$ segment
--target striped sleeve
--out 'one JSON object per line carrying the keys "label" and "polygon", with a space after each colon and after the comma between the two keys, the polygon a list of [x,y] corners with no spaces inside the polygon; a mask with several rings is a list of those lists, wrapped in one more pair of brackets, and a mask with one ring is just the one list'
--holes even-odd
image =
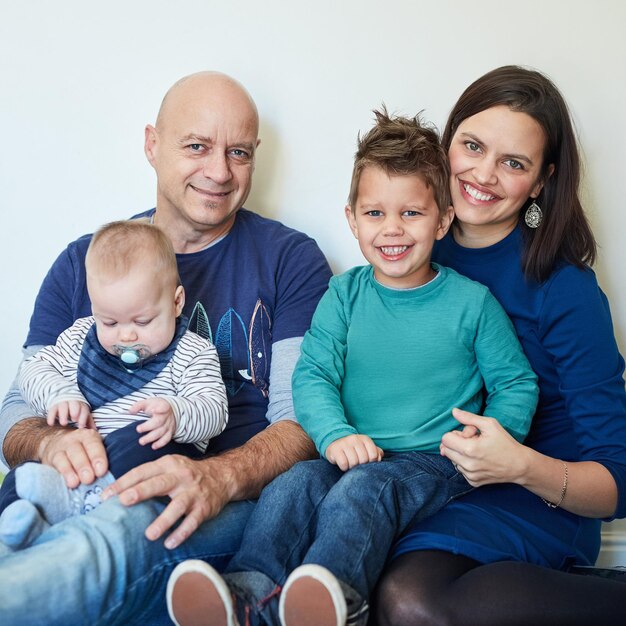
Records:
{"label": "striped sleeve", "polygon": [[80,357],[81,349],[84,337],[93,323],[93,318],[82,318],[60,335],[55,345],[44,347],[33,356],[23,362],[18,375],[18,383],[22,396],[36,414],[45,416],[50,408],[59,402],[75,400],[88,404],[77,385],[76,378],[76,365]]}
{"label": "striped sleeve", "polygon": [[188,331],[181,339],[175,354],[172,359],[172,377],[178,381],[177,387],[174,391],[175,395],[164,398],[172,405],[177,424],[174,440],[181,443],[197,443],[208,444],[209,439],[218,435],[224,430],[228,419],[228,405],[225,387],[221,375],[219,359],[215,347],[208,341]]}

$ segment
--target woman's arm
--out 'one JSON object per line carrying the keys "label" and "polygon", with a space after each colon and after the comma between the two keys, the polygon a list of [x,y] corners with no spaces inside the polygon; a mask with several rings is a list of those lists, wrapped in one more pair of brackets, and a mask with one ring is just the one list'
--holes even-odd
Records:
{"label": "woman's arm", "polygon": [[567,462],[567,481],[565,482],[565,466],[563,461],[540,453],[518,442],[505,431],[496,420],[455,409],[454,415],[465,427],[464,431],[451,431],[442,438],[441,453],[454,463],[473,486],[478,486],[495,483],[517,483],[551,503],[559,503],[562,508],[578,515],[597,518],[611,517],[616,510],[618,493],[616,483],[609,471],[600,463],[592,461]]}
{"label": "woman's arm", "polygon": [[[599,518],[626,517],[626,393],[624,387],[624,362],[616,345],[608,303],[591,270],[564,265],[536,292],[543,300],[536,325],[524,332],[536,339],[526,344],[529,360],[538,373],[543,396],[533,431],[533,440],[545,454],[514,441],[490,419],[460,413],[455,416],[467,427],[463,434],[448,433],[442,440],[442,451],[464,471],[472,484],[512,482],[522,486],[551,503],[558,504],[565,489],[561,507],[576,514]],[[565,475],[565,461],[567,465],[567,485]]]}

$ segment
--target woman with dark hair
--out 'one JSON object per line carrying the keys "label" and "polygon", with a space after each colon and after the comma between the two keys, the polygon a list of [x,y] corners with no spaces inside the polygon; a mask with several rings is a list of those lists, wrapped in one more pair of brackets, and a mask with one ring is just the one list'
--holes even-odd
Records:
{"label": "woman with dark hair", "polygon": [[555,85],[541,73],[510,65],[491,71],[469,86],[452,110],[442,139],[451,164],[451,190],[456,217],[451,231],[435,250],[434,260],[487,285],[511,317],[528,358],[539,378],[540,400],[529,436],[522,445],[514,440],[492,419],[458,411],[455,415],[464,428],[444,435],[440,449],[477,490],[452,502],[436,515],[412,526],[398,542],[375,598],[377,624],[399,626],[418,624],[569,624],[617,624],[626,620],[626,587],[620,582],[565,572],[571,565],[593,565],[599,552],[601,522],[626,516],[626,396],[623,377],[624,363],[615,342],[608,304],[589,265],[595,260],[596,245],[579,200],[580,166],[578,148],[567,106]]}

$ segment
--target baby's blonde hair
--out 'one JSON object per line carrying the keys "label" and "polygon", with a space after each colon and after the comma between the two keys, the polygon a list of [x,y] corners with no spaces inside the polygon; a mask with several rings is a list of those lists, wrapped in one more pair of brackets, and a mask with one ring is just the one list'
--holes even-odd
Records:
{"label": "baby's blonde hair", "polygon": [[89,246],[85,261],[88,275],[96,272],[108,277],[120,278],[126,275],[137,265],[150,268],[162,283],[178,286],[180,282],[175,254],[171,242],[162,230],[153,224],[137,220],[124,220],[109,223],[100,228],[94,235]]}

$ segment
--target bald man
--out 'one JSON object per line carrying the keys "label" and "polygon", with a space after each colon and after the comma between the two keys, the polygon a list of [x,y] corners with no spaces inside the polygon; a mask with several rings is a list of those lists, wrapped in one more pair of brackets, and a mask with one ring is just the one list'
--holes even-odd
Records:
{"label": "bald man", "polygon": [[[133,217],[157,223],[173,242],[187,299],[185,310],[191,330],[215,342],[229,399],[230,418],[226,431],[211,442],[208,457],[199,461],[173,455],[141,466],[118,479],[107,491],[108,500],[89,515],[73,518],[42,532],[46,520],[39,520],[23,549],[15,552],[0,542],[0,614],[7,623],[31,624],[116,623],[168,624],[164,596],[168,574],[180,560],[201,557],[221,570],[238,547],[246,520],[262,487],[296,462],[315,455],[314,447],[295,420],[291,398],[291,375],[303,336],[330,276],[330,269],[313,239],[243,208],[251,187],[258,139],[258,114],[252,98],[237,81],[221,73],[203,72],[180,79],[165,95],[154,126],[146,125],[144,150],[157,178],[157,207]],[[32,416],[14,387],[6,396],[0,418],[0,439],[4,462],[11,467],[31,459],[53,466],[63,474],[69,487],[91,482],[108,471],[106,449],[97,431],[48,425],[41,417]],[[85,284],[84,258],[91,235],[73,241],[53,264],[38,294],[25,346],[26,355],[55,342],[58,335],[77,318],[92,314]],[[5,488],[4,505],[14,496]]]}

